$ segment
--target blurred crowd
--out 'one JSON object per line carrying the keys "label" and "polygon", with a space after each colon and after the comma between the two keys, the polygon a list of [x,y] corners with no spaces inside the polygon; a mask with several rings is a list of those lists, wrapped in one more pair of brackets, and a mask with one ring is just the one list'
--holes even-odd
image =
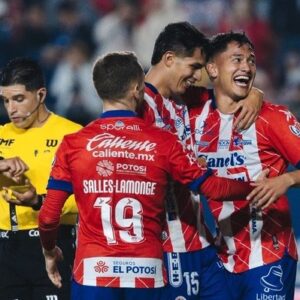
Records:
{"label": "blurred crowd", "polygon": [[[47,104],[50,109],[84,125],[98,115],[102,105],[97,97],[92,84],[91,67],[96,56],[115,50],[130,50],[135,51],[146,71],[149,67],[155,38],[167,23],[187,20],[209,36],[221,31],[236,30],[245,31],[252,40],[255,46],[258,70],[255,85],[263,90],[267,99],[273,102],[288,105],[291,111],[300,119],[300,0],[130,0],[0,0],[0,67],[10,59],[19,56],[27,56],[35,58],[41,63],[45,71],[48,88]],[[6,121],[2,106],[0,112],[1,123]]]}

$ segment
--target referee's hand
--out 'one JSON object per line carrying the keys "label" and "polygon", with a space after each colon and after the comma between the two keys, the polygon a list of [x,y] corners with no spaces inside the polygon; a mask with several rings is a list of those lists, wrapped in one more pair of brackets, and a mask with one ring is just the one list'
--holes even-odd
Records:
{"label": "referee's hand", "polygon": [[57,266],[57,262],[63,260],[63,257],[62,250],[57,246],[51,250],[49,250],[43,249],[43,252],[45,259],[46,270],[49,278],[54,285],[58,288],[62,288],[62,279]]}
{"label": "referee's hand", "polygon": [[0,160],[0,172],[7,177],[10,178],[16,182],[20,182],[23,174],[29,169],[25,162],[20,158],[18,157],[11,157],[13,158],[9,158]]}
{"label": "referee's hand", "polygon": [[2,187],[3,190],[2,195],[5,200],[9,203],[22,206],[27,206],[32,207],[36,204],[38,200],[38,196],[37,196],[35,187],[32,185],[29,179],[25,179],[25,185],[19,186]]}

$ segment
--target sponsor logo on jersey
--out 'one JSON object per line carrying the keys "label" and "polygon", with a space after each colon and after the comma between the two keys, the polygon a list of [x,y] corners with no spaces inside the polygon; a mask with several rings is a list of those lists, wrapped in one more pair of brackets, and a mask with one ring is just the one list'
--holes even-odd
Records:
{"label": "sponsor logo on jersey", "polygon": [[146,175],[147,171],[147,167],[145,166],[138,165],[132,164],[127,164],[117,163],[116,166],[116,172],[120,174],[129,174],[142,175]]}
{"label": "sponsor logo on jersey", "polygon": [[93,137],[93,138],[88,140],[88,143],[86,148],[88,151],[92,151],[96,149],[102,148],[107,149],[105,148],[114,149],[127,149],[141,151],[152,152],[156,147],[156,143],[153,143],[148,140],[139,141],[126,139],[126,137],[125,136],[121,137],[108,133],[104,133]]}
{"label": "sponsor logo on jersey", "polygon": [[102,151],[93,151],[92,154],[93,157],[104,158],[114,158],[118,157],[121,158],[125,158],[133,160],[151,161],[155,161],[155,156],[154,154],[142,153],[136,153],[125,150],[126,151],[115,151],[110,149],[106,149]]}
{"label": "sponsor logo on jersey", "polygon": [[180,259],[179,253],[173,252],[169,253],[168,254],[169,274],[169,283],[174,287],[179,287],[182,283],[183,280],[182,275]]}
{"label": "sponsor logo on jersey", "polygon": [[102,160],[104,161],[99,161],[96,166],[96,170],[98,174],[105,177],[109,176],[113,173],[114,169],[114,166],[112,162],[108,160]]}
{"label": "sponsor logo on jersey", "polygon": [[0,139],[0,145],[11,146],[15,141],[15,139]]}
{"label": "sponsor logo on jersey", "polygon": [[220,149],[229,148],[230,144],[230,140],[219,140],[218,145]]}
{"label": "sponsor logo on jersey", "polygon": [[58,144],[58,140],[56,139],[46,139],[46,146],[49,147],[56,147]]}
{"label": "sponsor logo on jersey", "polygon": [[255,207],[251,207],[251,214],[252,230],[252,234],[256,233],[258,231],[257,224],[258,216],[257,211]]}
{"label": "sponsor logo on jersey", "polygon": [[94,265],[94,268],[95,272],[100,273],[106,273],[109,269],[109,268],[106,264],[106,263],[102,261],[98,261],[96,265],[95,267]]}
{"label": "sponsor logo on jersey", "polygon": [[114,261],[113,264],[113,272],[115,273],[133,275],[155,275],[157,272],[156,266],[146,266],[140,265],[137,263],[133,261],[129,264],[129,262],[119,261]]}
{"label": "sponsor logo on jersey", "polygon": [[237,152],[233,152],[229,154],[231,155],[226,156],[216,157],[210,157],[207,155],[202,155],[198,157],[204,157],[207,163],[207,166],[211,168],[216,168],[231,167],[244,165],[246,160],[246,157],[242,155]]}
{"label": "sponsor logo on jersey", "polygon": [[136,124],[130,125],[124,125],[126,124],[122,121],[118,120],[113,124],[101,124],[100,127],[101,129],[106,130],[126,130],[137,131],[141,131],[140,126]]}
{"label": "sponsor logo on jersey", "polygon": [[295,135],[298,137],[300,137],[300,123],[296,122],[294,124],[289,126],[290,131]]}
{"label": "sponsor logo on jersey", "polygon": [[209,145],[210,143],[211,142],[203,141],[196,141],[195,144],[201,147],[205,147]]}
{"label": "sponsor logo on jersey", "polygon": [[252,144],[252,140],[244,140],[239,137],[234,137],[233,142],[234,145],[237,146],[251,145]]}
{"label": "sponsor logo on jersey", "polygon": [[[154,161],[154,154],[148,154],[155,151],[157,143],[153,143],[148,140],[139,141],[126,139],[125,135],[124,137],[119,137],[109,133],[104,133],[94,137],[91,139],[89,139],[86,147],[87,151],[92,152],[93,157],[101,157],[105,158],[114,157],[121,157],[131,159],[141,160]],[[134,150],[138,152],[148,152],[146,153],[134,153],[127,150]],[[114,149],[118,149],[120,151],[114,151]]]}

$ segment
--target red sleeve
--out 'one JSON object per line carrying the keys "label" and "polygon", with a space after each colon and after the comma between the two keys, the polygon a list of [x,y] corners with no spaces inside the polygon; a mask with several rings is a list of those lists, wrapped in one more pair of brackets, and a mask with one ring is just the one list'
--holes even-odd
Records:
{"label": "red sleeve", "polygon": [[268,117],[267,121],[269,125],[268,127],[268,131],[266,134],[273,146],[284,158],[286,160],[295,166],[299,169],[300,167],[300,124],[293,114],[289,111],[287,109],[285,106],[271,105],[269,111],[274,110]]}
{"label": "red sleeve", "polygon": [[251,187],[249,182],[244,182],[226,178],[218,177],[212,175],[207,178],[200,186],[200,192],[209,199],[213,200],[228,201],[236,200],[245,199],[246,197],[251,191],[254,187]]}
{"label": "red sleeve", "polygon": [[69,193],[59,190],[54,190],[48,189],[46,197],[39,214],[39,227],[40,237],[42,245],[46,250],[50,250],[54,248],[56,243],[57,233],[59,224],[60,216],[63,206],[65,202],[69,196]]}

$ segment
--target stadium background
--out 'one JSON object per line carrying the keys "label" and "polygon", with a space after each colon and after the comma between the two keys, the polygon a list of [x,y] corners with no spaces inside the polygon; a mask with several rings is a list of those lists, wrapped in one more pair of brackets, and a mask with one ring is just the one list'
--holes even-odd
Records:
{"label": "stadium background", "polygon": [[[263,90],[267,99],[271,102],[285,104],[300,120],[300,0],[0,0],[0,68],[12,57],[24,55],[36,58],[45,70],[48,89],[47,103],[50,109],[84,125],[97,116],[101,108],[92,84],[91,75],[91,67],[96,56],[115,50],[130,50],[136,52],[146,71],[149,67],[155,38],[167,23],[185,20],[189,21],[206,34],[212,35],[218,32],[232,29],[245,31],[252,40],[255,46],[257,61],[257,73],[255,85]],[[289,196],[294,227],[300,250],[300,189],[290,189]],[[0,125],[7,121],[2,103],[0,109]],[[300,267],[299,268],[297,282],[299,293],[294,299],[300,299]]]}

